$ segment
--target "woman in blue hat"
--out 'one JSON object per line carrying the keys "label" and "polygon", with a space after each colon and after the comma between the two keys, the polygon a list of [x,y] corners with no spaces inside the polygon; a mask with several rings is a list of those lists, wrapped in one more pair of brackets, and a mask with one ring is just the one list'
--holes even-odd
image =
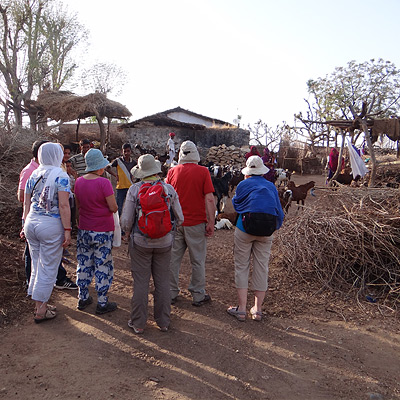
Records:
{"label": "woman in blue hat", "polygon": [[88,289],[94,274],[96,283],[97,299],[96,314],[102,314],[113,311],[117,308],[116,302],[109,302],[107,295],[113,279],[113,270],[112,247],[114,228],[114,221],[113,214],[118,208],[110,181],[102,176],[109,163],[99,149],[91,149],[85,154],[86,170],[84,175],[76,180],[75,189],[76,206],[79,210],[79,222],[77,242],[77,258],[78,262],[77,275],[77,283],[79,290],[77,309],[83,310],[93,302]]}

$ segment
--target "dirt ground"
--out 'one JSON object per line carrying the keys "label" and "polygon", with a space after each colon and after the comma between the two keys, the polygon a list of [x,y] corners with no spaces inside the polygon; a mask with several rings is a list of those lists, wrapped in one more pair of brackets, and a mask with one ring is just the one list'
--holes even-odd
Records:
{"label": "dirt ground", "polygon": [[[132,287],[126,243],[114,251],[115,279],[110,292],[110,300],[118,302],[118,311],[101,316],[95,315],[95,303],[83,312],[76,309],[77,291],[54,290],[51,301],[59,309],[56,320],[37,325],[32,322],[32,303],[22,295],[23,267],[21,256],[23,244],[12,238],[0,237],[0,248],[3,268],[14,268],[22,287],[15,301],[20,305],[1,330],[0,398],[9,399],[212,399],[400,399],[400,326],[398,313],[377,303],[357,302],[352,297],[322,290],[311,282],[298,282],[272,259],[270,265],[270,285],[264,305],[262,323],[249,320],[242,324],[226,313],[226,308],[236,302],[233,274],[233,231],[220,230],[208,241],[207,270],[207,289],[212,297],[212,302],[200,308],[192,307],[188,290],[184,290],[180,301],[172,307],[172,323],[169,333],[161,333],[152,319],[152,298],[150,294],[149,321],[144,335],[135,335],[127,325]],[[189,257],[185,256],[181,272],[181,288],[187,288],[190,276]],[[296,185],[311,180],[323,185],[323,176],[292,176]],[[71,245],[71,264],[65,265],[70,275],[74,274],[74,249]],[[310,206],[319,198],[309,196],[305,203]],[[296,216],[293,206],[285,223]],[[273,247],[273,255],[280,251]]]}

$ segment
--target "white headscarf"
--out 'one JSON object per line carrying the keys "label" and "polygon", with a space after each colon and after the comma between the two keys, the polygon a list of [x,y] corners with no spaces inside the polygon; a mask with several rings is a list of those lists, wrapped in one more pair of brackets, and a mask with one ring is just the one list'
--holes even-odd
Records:
{"label": "white headscarf", "polygon": [[36,177],[43,177],[46,172],[49,171],[44,188],[41,193],[39,202],[46,204],[46,211],[50,211],[51,207],[51,202],[54,196],[55,186],[55,181],[57,177],[64,177],[68,179],[67,175],[60,167],[64,155],[63,150],[60,144],[48,142],[41,145],[38,152],[39,166],[35,171]]}

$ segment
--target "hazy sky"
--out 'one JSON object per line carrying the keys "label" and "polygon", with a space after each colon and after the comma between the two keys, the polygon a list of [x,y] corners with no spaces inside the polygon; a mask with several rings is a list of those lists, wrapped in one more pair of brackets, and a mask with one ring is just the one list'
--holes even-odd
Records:
{"label": "hazy sky", "polygon": [[399,31],[400,0],[392,0],[178,0],[64,0],[69,10],[78,14],[78,19],[90,32],[90,45],[80,63],[87,67],[96,62],[111,62],[123,68],[129,75],[122,95],[109,97],[126,105],[132,114],[131,121],[178,106],[203,115],[231,122],[240,114],[245,124],[261,119],[272,127],[284,121],[293,124],[293,114],[306,109],[304,100],[307,96],[306,81],[331,74],[336,66],[345,66],[350,61],[364,62],[372,58],[392,61],[400,68]]}

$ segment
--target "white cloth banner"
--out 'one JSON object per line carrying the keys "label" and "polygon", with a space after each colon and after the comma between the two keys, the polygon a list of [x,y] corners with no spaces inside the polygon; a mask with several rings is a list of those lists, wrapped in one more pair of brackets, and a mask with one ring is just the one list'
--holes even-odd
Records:
{"label": "white cloth banner", "polygon": [[114,213],[113,212],[114,223],[115,227],[114,230],[113,247],[120,247],[121,245],[121,229],[119,219],[118,211]]}
{"label": "white cloth banner", "polygon": [[351,168],[352,170],[353,179],[357,177],[358,175],[362,177],[363,177],[368,173],[368,169],[365,164],[363,160],[357,152],[352,145],[350,140],[346,137],[349,151]]}

